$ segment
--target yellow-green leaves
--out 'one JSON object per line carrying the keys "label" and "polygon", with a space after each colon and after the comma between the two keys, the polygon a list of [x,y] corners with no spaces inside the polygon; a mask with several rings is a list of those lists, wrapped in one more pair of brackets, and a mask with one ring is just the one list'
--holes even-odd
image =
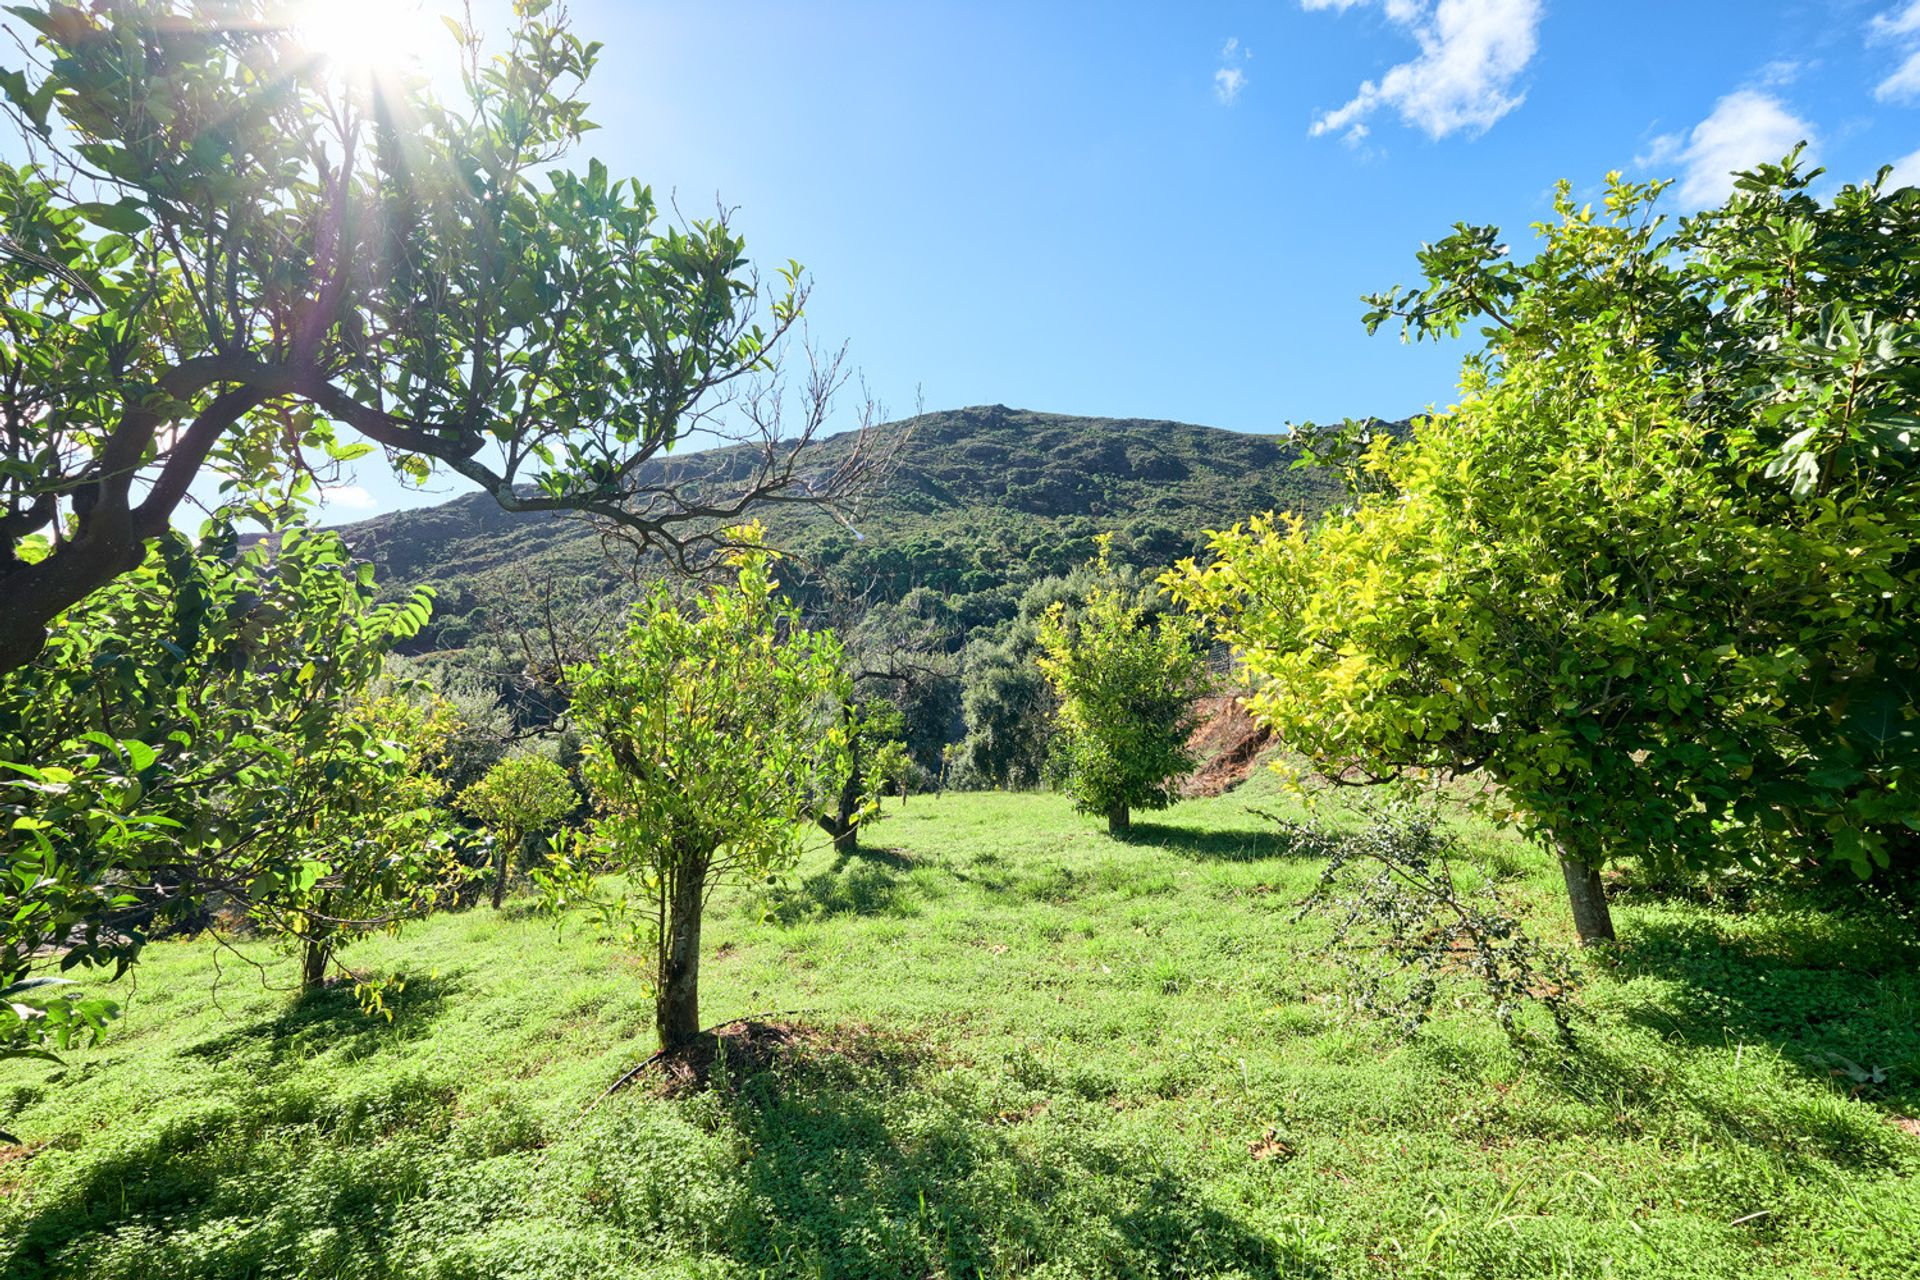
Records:
{"label": "yellow-green leaves", "polygon": [[[1150,621],[1143,603],[1109,581],[1091,590],[1084,608],[1071,612],[1059,602],[1041,620],[1039,665],[1059,699],[1059,751],[1066,788],[1081,811],[1110,816],[1118,810],[1123,827],[1127,808],[1164,809],[1174,798],[1173,784],[1193,766],[1185,744],[1192,725],[1192,703],[1204,690],[1204,662],[1195,618],[1168,612]],[[1098,569],[1109,572],[1108,539],[1101,539]]]}
{"label": "yellow-green leaves", "polygon": [[853,694],[833,635],[805,630],[796,611],[775,595],[771,554],[752,545],[752,536],[734,555],[736,578],[681,599],[663,582],[635,607],[621,639],[598,660],[569,669],[566,683],[585,738],[584,771],[594,799],[597,851],[605,868],[624,873],[644,897],[656,897],[684,878],[760,877],[784,870],[794,859],[813,798],[837,789],[848,768],[848,731],[839,712]]}

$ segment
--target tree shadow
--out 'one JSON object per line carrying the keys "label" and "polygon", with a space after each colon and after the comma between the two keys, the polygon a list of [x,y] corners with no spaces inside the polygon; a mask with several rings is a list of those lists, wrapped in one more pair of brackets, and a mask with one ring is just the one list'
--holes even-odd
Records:
{"label": "tree shadow", "polygon": [[1198,1199],[1190,1181],[1130,1144],[1108,1143],[1079,1124],[1018,1133],[1019,1126],[1045,1117],[1045,1101],[1017,1114],[980,1116],[977,1097],[950,1099],[936,1089],[937,1069],[903,1044],[858,1030],[795,1043],[789,1053],[715,1080],[715,1092],[750,1158],[743,1174],[754,1212],[732,1222],[726,1251],[744,1264],[778,1263],[789,1273],[835,1275],[990,1275],[1049,1264],[1075,1274],[1146,1275],[1230,1273],[1247,1276],[1330,1276],[1323,1264]]}
{"label": "tree shadow", "polygon": [[[1771,1046],[1806,1075],[1847,1093],[1911,1115],[1920,1107],[1920,968],[1912,939],[1890,922],[1872,917],[1822,917],[1815,927],[1800,913],[1780,913],[1777,917],[1747,916],[1738,930],[1719,929],[1710,921],[1640,920],[1614,951],[1620,980],[1644,978],[1659,982],[1659,996],[1636,1002],[1626,1016],[1672,1043],[1717,1050],[1744,1044]],[[1845,1135],[1832,1135],[1845,1148]]]}
{"label": "tree shadow", "polygon": [[1136,821],[1125,839],[1127,843],[1165,849],[1195,860],[1227,862],[1254,862],[1277,858],[1306,856],[1307,852],[1292,835],[1269,826],[1216,829],[1196,829],[1151,821]]}
{"label": "tree shadow", "polygon": [[[412,979],[385,999],[393,1020],[363,1010],[350,983],[301,991],[278,1013],[233,1027],[181,1051],[191,1057],[244,1063],[246,1082],[213,1087],[155,1124],[128,1117],[117,1143],[89,1145],[84,1163],[62,1177],[55,1192],[15,1219],[0,1249],[0,1276],[28,1278],[92,1273],[90,1252],[128,1232],[146,1236],[153,1250],[147,1274],[274,1274],[289,1256],[310,1251],[316,1224],[330,1232],[315,1274],[362,1274],[366,1259],[385,1259],[400,1198],[396,1191],[421,1177],[411,1157],[387,1156],[377,1160],[325,1160],[301,1170],[300,1144],[324,1134],[342,1152],[425,1123],[448,1107],[450,1091],[411,1074],[369,1074],[366,1088],[316,1092],[276,1067],[301,1065],[325,1053],[356,1060],[427,1033],[458,983],[457,974]],[[325,1188],[325,1221],[273,1199],[275,1190],[316,1169]],[[213,1255],[200,1244],[174,1244],[209,1228],[227,1228]]]}
{"label": "tree shadow", "polygon": [[790,883],[768,887],[758,895],[758,904],[779,924],[790,927],[801,922],[847,916],[870,917],[881,916],[908,917],[918,912],[907,890],[903,873],[916,865],[912,859],[891,849],[864,849],[857,852],[838,854],[830,868]]}
{"label": "tree shadow", "polygon": [[266,1063],[304,1062],[321,1053],[336,1053],[349,1061],[378,1051],[383,1045],[416,1039],[428,1032],[450,996],[461,988],[463,971],[404,978],[401,985],[382,994],[383,1011],[366,1009],[351,983],[335,983],[316,988],[304,988],[279,1012],[226,1030],[181,1050],[184,1056],[221,1060],[243,1053],[264,1053]]}
{"label": "tree shadow", "polygon": [[1843,1168],[1896,1168],[1908,1159],[1911,1140],[1870,1109],[1787,1104],[1756,1107],[1730,1102],[1717,1079],[1697,1080],[1667,1064],[1628,1049],[1617,1049],[1588,1036],[1555,1067],[1559,1086],[1587,1105],[1618,1113],[1623,1123],[1632,1123],[1632,1112],[1661,1116],[1684,1110],[1702,1118],[1718,1133],[1792,1166],[1812,1156]]}
{"label": "tree shadow", "polygon": [[[368,1259],[384,1260],[389,1251],[398,1204],[397,1187],[420,1174],[402,1162],[332,1171],[324,1223],[282,1204],[261,1214],[262,1192],[236,1187],[236,1168],[248,1168],[263,1139],[240,1140],[241,1134],[260,1129],[257,1121],[235,1114],[231,1103],[221,1103],[205,1114],[182,1116],[156,1129],[137,1130],[112,1153],[91,1160],[17,1226],[0,1245],[0,1274],[15,1280],[94,1274],[93,1251],[127,1233],[147,1238],[149,1275],[281,1275],[287,1258],[309,1251],[315,1225],[329,1232],[318,1274],[386,1274],[385,1265],[362,1270]],[[185,1240],[222,1225],[234,1228],[213,1252]],[[260,1174],[266,1188],[294,1173],[269,1157]]]}
{"label": "tree shadow", "polygon": [[889,847],[862,844],[855,850],[837,853],[833,869],[837,872],[850,865],[872,865],[885,867],[897,872],[904,872],[912,869],[918,865],[918,860],[899,850]]}

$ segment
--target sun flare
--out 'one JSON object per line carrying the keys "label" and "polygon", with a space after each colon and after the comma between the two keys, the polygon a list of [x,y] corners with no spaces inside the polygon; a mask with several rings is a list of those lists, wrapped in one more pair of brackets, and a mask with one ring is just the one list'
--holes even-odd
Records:
{"label": "sun flare", "polygon": [[431,14],[408,0],[305,0],[297,8],[292,25],[302,44],[341,70],[359,74],[398,69],[419,60],[439,25]]}

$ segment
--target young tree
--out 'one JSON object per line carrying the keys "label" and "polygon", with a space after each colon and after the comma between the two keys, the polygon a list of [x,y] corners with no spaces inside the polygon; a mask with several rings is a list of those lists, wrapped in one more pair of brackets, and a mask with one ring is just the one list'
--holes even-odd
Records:
{"label": "young tree", "polygon": [[[763,290],[725,217],[662,228],[650,190],[591,161],[582,173],[553,167],[592,127],[580,92],[599,55],[547,0],[517,0],[505,49],[489,57],[472,30],[455,25],[463,69],[451,102],[406,68],[351,75],[307,47],[278,0],[103,0],[13,10],[35,37],[0,72],[21,165],[0,165],[0,221],[6,228],[0,318],[0,674],[30,661],[60,613],[141,563],[195,480],[210,473],[239,491],[310,482],[312,458],[338,463],[380,449],[404,477],[423,480],[437,467],[459,474],[512,511],[580,511],[682,563],[703,560],[721,526],[755,501],[835,502],[868,464],[860,447],[830,468],[797,475],[843,376],[837,358],[812,363],[799,422],[783,415],[772,368],[807,293],[795,263]],[[669,455],[692,432],[747,444],[718,478],[696,482]],[[21,555],[20,539],[49,528],[60,534],[45,555]]]}
{"label": "young tree", "polygon": [[[964,649],[961,703],[966,736],[953,750],[960,783],[969,787],[1031,788],[1043,784],[1048,774],[1057,718],[1057,698],[1037,664],[1040,622],[1057,603],[1072,611],[1084,608],[1089,592],[1102,581],[1092,565],[1081,564],[1065,575],[1048,576],[1022,590],[1015,614],[989,632],[977,633]],[[1124,589],[1149,590],[1131,565],[1108,577],[1118,579]]]}
{"label": "young tree", "polygon": [[[240,555],[230,526],[215,522],[197,549],[175,533],[159,540],[143,565],[58,618],[40,655],[27,666],[0,678],[0,848],[10,874],[0,880],[0,987],[50,966],[127,969],[151,929],[199,923],[213,894],[246,908],[280,909],[295,898],[336,887],[334,868],[314,849],[315,830],[333,831],[356,786],[390,774],[395,757],[375,724],[356,712],[394,642],[416,633],[431,612],[428,596],[377,606],[370,566],[353,567],[338,536],[287,527]],[[30,1045],[73,1020],[32,1017],[0,1004],[0,1044]],[[431,851],[416,841],[394,849],[403,878]]]}
{"label": "young tree", "polygon": [[[1847,187],[1829,208],[1806,198],[1790,165],[1749,175],[1726,207],[1700,216],[1663,241],[1648,208],[1659,189],[1612,180],[1604,215],[1574,206],[1564,189],[1541,251],[1525,265],[1508,264],[1488,228],[1466,228],[1422,256],[1432,281],[1422,293],[1381,295],[1368,322],[1402,314],[1414,333],[1449,332],[1477,314],[1491,318],[1488,350],[1467,363],[1460,406],[1417,425],[1410,443],[1376,439],[1364,457],[1371,484],[1317,530],[1268,517],[1216,537],[1210,566],[1185,565],[1169,580],[1175,595],[1214,614],[1260,686],[1252,708],[1331,775],[1485,768],[1523,828],[1558,848],[1579,934],[1590,943],[1614,932],[1597,869],[1613,857],[1701,869],[1788,856],[1837,857],[1865,873],[1911,839],[1920,811],[1913,800],[1916,564],[1912,441],[1897,426],[1914,405],[1916,269],[1903,248],[1917,229],[1914,194]],[[1830,278],[1858,273],[1856,303],[1907,318],[1883,323],[1851,314]],[[1811,452],[1818,478],[1801,497],[1787,481]]]}
{"label": "young tree", "polygon": [[889,787],[902,786],[911,764],[901,737],[903,718],[897,709],[883,699],[853,699],[841,711],[846,764],[836,786],[813,800],[815,823],[831,838],[838,853],[854,853],[859,849],[859,830],[878,816],[880,798]]}
{"label": "young tree", "polygon": [[792,864],[816,797],[836,790],[849,768],[846,724],[838,712],[853,696],[841,649],[830,632],[805,631],[796,612],[777,598],[770,553],[752,547],[736,554],[737,581],[708,588],[684,605],[662,583],[635,607],[623,636],[609,653],[566,674],[575,716],[586,736],[584,768],[596,806],[593,847],[600,868],[622,875],[626,887],[616,899],[598,899],[584,859],[565,859],[545,880],[554,899],[587,900],[610,918],[628,919],[637,903],[655,950],[656,1024],[662,1049],[680,1050],[697,1037],[699,956],[703,908],[715,886],[727,880],[766,877]]}
{"label": "young tree", "polygon": [[290,760],[278,790],[290,818],[255,838],[280,842],[293,875],[255,879],[252,918],[268,930],[292,940],[301,955],[301,985],[319,987],[344,948],[355,939],[379,931],[395,932],[404,920],[425,916],[460,874],[443,805],[446,788],[439,775],[457,722],[450,705],[416,690],[391,689],[354,696],[327,740],[317,749]]}
{"label": "young tree", "polygon": [[[1205,653],[1197,646],[1198,622],[1185,615],[1165,613],[1150,622],[1138,597],[1109,582],[1091,588],[1084,608],[1071,612],[1059,601],[1040,619],[1038,664],[1059,699],[1060,748],[1067,790],[1080,811],[1105,816],[1110,835],[1123,835],[1130,829],[1132,808],[1165,809],[1175,798],[1174,783],[1195,764],[1186,745],[1194,724],[1193,704],[1205,689]],[[1111,578],[1107,538],[1102,538],[1097,568],[1102,578]]]}
{"label": "young tree", "polygon": [[573,811],[580,800],[565,770],[552,759],[531,752],[510,756],[498,762],[480,780],[459,794],[458,806],[483,824],[490,832],[493,842],[492,906],[500,909],[513,860],[521,851],[527,836],[551,827]]}

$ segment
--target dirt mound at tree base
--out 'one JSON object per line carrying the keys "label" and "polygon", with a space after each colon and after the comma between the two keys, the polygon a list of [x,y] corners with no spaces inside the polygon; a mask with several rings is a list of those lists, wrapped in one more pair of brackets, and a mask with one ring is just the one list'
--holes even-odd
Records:
{"label": "dirt mound at tree base", "polygon": [[923,1056],[924,1051],[907,1039],[882,1032],[866,1024],[820,1027],[769,1014],[723,1023],[701,1032],[690,1044],[671,1052],[657,1052],[616,1080],[600,1100],[645,1079],[655,1096],[678,1097],[702,1091],[722,1076],[735,1088],[748,1078],[770,1072],[782,1075],[798,1070],[855,1069],[899,1076]]}
{"label": "dirt mound at tree base", "polygon": [[1258,768],[1261,755],[1274,741],[1271,729],[1255,722],[1242,705],[1239,695],[1204,697],[1198,705],[1198,722],[1188,741],[1188,747],[1202,763],[1180,786],[1180,795],[1190,798],[1219,796],[1245,781]]}
{"label": "dirt mound at tree base", "polygon": [[806,1041],[821,1038],[817,1030],[789,1021],[764,1021],[745,1019],[716,1027],[704,1033],[689,1047],[671,1055],[659,1055],[660,1077],[657,1092],[667,1096],[680,1096],[706,1088],[717,1068],[734,1077],[749,1075],[783,1062],[790,1063]]}

